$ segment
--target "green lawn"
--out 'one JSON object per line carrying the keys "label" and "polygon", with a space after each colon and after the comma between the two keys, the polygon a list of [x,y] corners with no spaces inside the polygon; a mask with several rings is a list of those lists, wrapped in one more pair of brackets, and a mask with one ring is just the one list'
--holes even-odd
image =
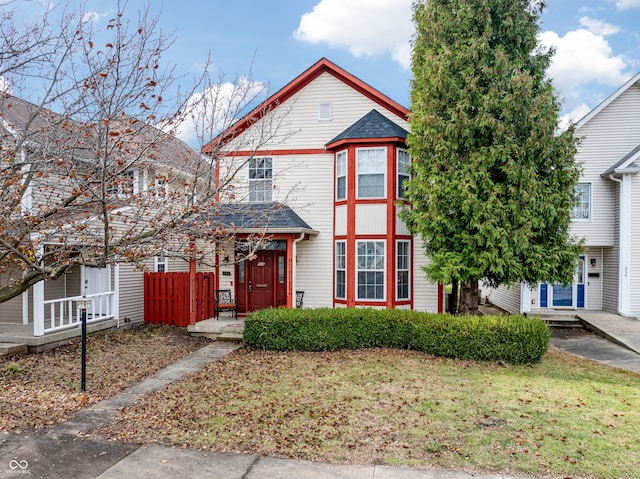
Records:
{"label": "green lawn", "polygon": [[552,350],[539,365],[515,366],[441,359],[415,352],[384,349],[322,353],[274,353],[242,349],[152,396],[127,411],[104,433],[132,441],[161,442],[196,448],[246,452],[331,462],[431,465],[474,472],[489,471],[547,477],[637,478],[640,466],[640,376],[610,368]]}

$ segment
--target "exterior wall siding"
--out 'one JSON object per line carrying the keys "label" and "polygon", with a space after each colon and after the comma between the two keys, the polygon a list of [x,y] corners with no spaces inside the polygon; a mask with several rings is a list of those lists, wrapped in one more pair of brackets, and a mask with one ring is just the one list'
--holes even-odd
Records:
{"label": "exterior wall siding", "polygon": [[[520,290],[520,283],[508,286],[501,285],[497,288],[491,288],[483,284],[480,286],[482,297],[487,299],[492,304],[510,313],[516,314],[520,312],[520,301],[521,297]],[[532,291],[532,298],[537,298]]]}
{"label": "exterior wall siding", "polygon": [[424,273],[423,268],[429,264],[430,260],[426,255],[422,246],[422,241],[414,237],[413,246],[413,269],[412,273],[413,285],[413,306],[416,311],[438,312],[438,285],[427,280]]}
{"label": "exterior wall siding", "polygon": [[631,215],[632,219],[631,226],[631,270],[630,272],[631,278],[630,311],[633,316],[640,316],[640,178],[636,175],[632,178],[631,205]]}

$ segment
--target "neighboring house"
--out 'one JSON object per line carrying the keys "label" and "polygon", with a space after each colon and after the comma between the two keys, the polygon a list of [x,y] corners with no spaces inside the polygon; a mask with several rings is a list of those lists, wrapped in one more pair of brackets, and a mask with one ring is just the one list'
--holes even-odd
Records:
{"label": "neighboring house", "polygon": [[[407,109],[331,62],[323,58],[266,100],[266,104],[245,116],[231,129],[233,136],[226,147],[229,154],[220,158],[221,171],[244,158],[245,164],[235,175],[235,196],[252,205],[251,212],[239,218],[232,210],[226,216],[227,225],[237,228],[236,240],[219,252],[218,285],[233,290],[241,314],[265,307],[295,306],[295,291],[304,291],[304,307],[362,307],[403,308],[436,312],[443,309],[443,289],[426,280],[422,268],[427,262],[420,240],[411,236],[406,226],[397,215],[405,206],[403,183],[409,176],[410,158],[406,143],[409,126]],[[243,239],[266,228],[267,244],[245,259]],[[272,140],[251,146],[254,138],[264,139],[264,131],[270,131]],[[202,150],[208,154],[224,139],[224,134]],[[280,130],[276,135],[267,123],[275,118]],[[243,151],[234,145],[248,145]],[[228,208],[241,207],[232,202]]]}
{"label": "neighboring house", "polygon": [[[38,282],[22,295],[0,304],[0,324],[26,324],[35,337],[76,327],[80,319],[78,302],[84,295],[91,300],[89,322],[143,321],[143,272],[132,263],[121,263],[99,268],[80,265],[71,267],[58,279]],[[70,142],[65,146],[74,145],[66,152],[79,158],[75,164],[78,169],[74,174],[83,174],[82,167],[96,162],[95,153],[84,146],[82,139],[86,137],[82,125],[23,100],[4,94],[0,103],[0,138],[6,150],[17,144],[22,145],[18,155],[25,171],[38,162],[54,161],[57,157],[53,146],[55,142]],[[107,187],[107,193],[114,198],[111,214],[118,221],[127,216],[132,217],[139,213],[129,204],[135,195],[155,198],[160,208],[172,188],[184,188],[185,181],[177,181],[181,175],[188,178],[190,171],[177,172],[176,165],[186,164],[186,160],[201,157],[182,142],[151,127],[140,128],[140,135],[156,135],[165,139],[147,150],[143,161],[130,161],[131,166]],[[69,186],[57,172],[34,177],[22,199],[21,208],[9,214],[26,216],[36,208],[41,206],[65,189]],[[80,242],[73,237],[74,231],[92,221],[85,216],[74,216],[73,208],[69,208],[68,217],[60,219],[60,227],[56,231],[46,230],[48,243],[40,244],[43,249],[56,247],[56,238]],[[156,258],[147,260],[148,268],[157,271],[189,271],[189,260],[159,254]],[[0,285],[8,284],[10,274],[0,275]],[[33,240],[40,241],[41,233],[35,232],[31,234]],[[141,143],[149,140],[138,136]],[[10,230],[5,230],[4,234],[11,234]]]}
{"label": "neighboring house", "polygon": [[517,285],[510,288],[501,287],[496,290],[484,290],[483,294],[494,304],[511,312],[542,312],[555,309],[582,309],[611,311],[627,317],[640,317],[640,175],[640,102],[640,72],[621,87],[577,123],[576,136],[581,140],[575,160],[582,166],[582,173],[577,188],[579,200],[575,208],[572,233],[585,241],[585,252],[581,258],[572,285],[564,286],[557,284]]}

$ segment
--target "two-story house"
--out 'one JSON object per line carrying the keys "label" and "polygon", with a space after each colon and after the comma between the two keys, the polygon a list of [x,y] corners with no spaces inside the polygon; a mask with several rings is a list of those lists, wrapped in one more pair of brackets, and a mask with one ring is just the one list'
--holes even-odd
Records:
{"label": "two-story house", "polygon": [[[240,314],[266,307],[294,306],[296,292],[304,292],[304,307],[378,307],[438,311],[443,309],[443,288],[426,280],[422,268],[428,262],[419,239],[413,237],[398,216],[398,211],[409,206],[404,198],[403,184],[409,178],[411,158],[406,147],[409,110],[328,60],[323,58],[267,99],[265,103],[245,116],[226,133],[213,140],[202,152],[209,154],[223,142],[225,151],[215,156],[223,173],[229,164],[244,163],[234,176],[234,198],[229,201],[228,224],[237,229],[236,239],[219,252],[218,285],[234,290]],[[260,232],[265,227],[267,243],[245,259],[243,239]],[[241,207],[247,212],[246,202],[252,213],[234,217],[233,208]],[[265,130],[270,132],[269,140],[254,147],[253,143],[265,138]]]}
{"label": "two-story house", "polygon": [[579,200],[575,206],[572,232],[576,238],[584,239],[585,249],[571,285],[544,283],[532,285],[516,285],[509,288],[502,287],[489,293],[491,303],[511,312],[543,312],[556,309],[581,309],[610,311],[629,317],[640,317],[640,175],[640,116],[640,74],[637,74],[579,121],[574,134],[581,140],[575,160],[583,167],[577,190]]}

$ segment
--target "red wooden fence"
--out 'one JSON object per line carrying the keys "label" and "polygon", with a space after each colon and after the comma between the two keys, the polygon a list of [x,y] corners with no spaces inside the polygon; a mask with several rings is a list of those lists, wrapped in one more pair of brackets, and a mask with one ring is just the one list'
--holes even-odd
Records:
{"label": "red wooden fence", "polygon": [[[184,327],[190,324],[190,276],[188,272],[178,272],[174,273],[144,273],[144,322],[148,324],[164,324]],[[196,304],[196,321],[200,321],[214,317],[214,304],[215,274],[211,272],[198,272],[196,276],[195,292]]]}

